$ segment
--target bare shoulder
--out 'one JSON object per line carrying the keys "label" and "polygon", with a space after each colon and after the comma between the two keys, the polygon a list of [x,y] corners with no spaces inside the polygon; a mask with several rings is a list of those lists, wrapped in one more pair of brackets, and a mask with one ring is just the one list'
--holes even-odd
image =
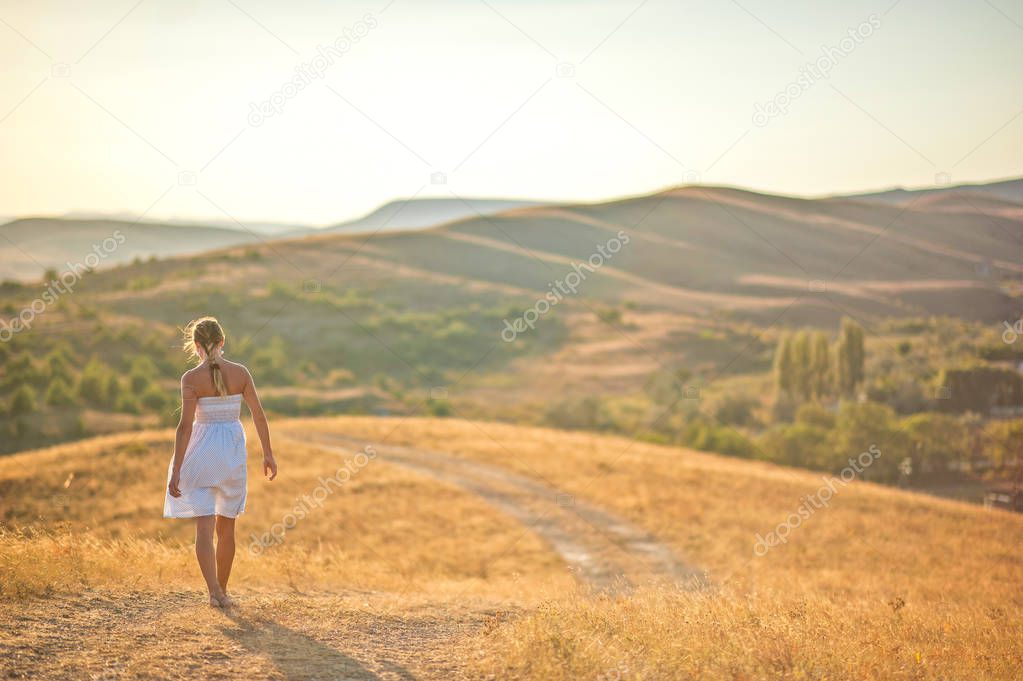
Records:
{"label": "bare shoulder", "polygon": [[221,358],[220,362],[223,368],[226,368],[232,378],[233,377],[240,378],[246,381],[251,381],[251,375],[248,369],[241,363],[228,360],[225,358]]}
{"label": "bare shoulder", "polygon": [[182,388],[188,388],[195,389],[197,387],[197,375],[198,367],[195,367],[184,372],[181,377],[180,381]]}

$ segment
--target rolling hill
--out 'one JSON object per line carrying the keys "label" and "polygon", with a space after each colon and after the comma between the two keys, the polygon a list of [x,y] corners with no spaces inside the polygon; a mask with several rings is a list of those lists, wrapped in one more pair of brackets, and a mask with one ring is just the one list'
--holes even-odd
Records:
{"label": "rolling hill", "polygon": [[[876,401],[896,405],[898,416],[943,410],[936,383],[942,370],[972,363],[1016,360],[1020,348],[1001,341],[1004,321],[1018,319],[1023,289],[1023,220],[949,208],[939,197],[903,207],[844,198],[809,200],[724,188],[691,186],[602,204],[526,207],[453,221],[431,228],[363,234],[322,233],[101,268],[40,313],[30,313],[31,329],[12,336],[0,382],[10,391],[28,385],[0,452],[118,428],[150,426],[173,418],[172,394],[185,361],[174,348],[178,328],[190,318],[215,313],[228,328],[229,352],[260,374],[270,410],[291,415],[412,410],[644,433],[652,437],[679,438],[697,403],[667,398],[679,380],[709,387],[700,412],[712,412],[725,394],[755,396],[753,433],[773,422],[771,360],[782,332],[810,326],[833,335],[842,318],[852,318],[866,330],[867,386]],[[97,402],[74,393],[92,356],[101,365],[93,370],[120,392]],[[0,286],[5,325],[40,295],[34,285]],[[132,395],[124,374],[141,361]],[[756,451],[732,440],[730,451],[750,457]]]}
{"label": "rolling hill", "polygon": [[[230,588],[241,605],[226,612],[205,607],[189,541],[191,522],[161,520],[163,486],[174,433],[164,430],[115,435],[0,459],[0,639],[5,672],[16,678],[165,678],[540,679],[617,678],[712,678],[1005,679],[1019,676],[1020,600],[1022,517],[852,481],[806,516],[795,512],[828,487],[817,474],[618,438],[462,420],[359,417],[272,422],[282,474],[270,484],[260,478],[258,443],[249,431],[249,508],[238,520],[239,548]],[[706,576],[694,581],[664,568],[666,556],[681,556]],[[785,526],[785,542],[758,554],[758,539]],[[319,494],[324,479],[343,469],[352,473]],[[295,516],[301,498],[321,500]],[[357,452],[373,452],[360,468]]]}
{"label": "rolling hill", "polygon": [[[475,199],[416,198],[390,202],[361,218],[324,228],[265,222],[247,222],[243,224],[224,220],[163,222],[150,220],[134,220],[132,216],[76,214],[58,217],[36,217],[17,219],[0,225],[0,280],[34,281],[47,268],[65,269],[67,262],[78,263],[98,246],[102,256],[101,267],[153,256],[165,257],[202,252],[227,246],[301,237],[325,232],[354,234],[426,228],[469,216],[484,216],[515,208],[544,205],[540,202],[496,199]],[[102,243],[117,230],[126,237],[113,249],[102,249]]]}
{"label": "rolling hill", "polygon": [[18,219],[0,226],[0,279],[33,281],[41,279],[46,268],[53,268],[61,272],[68,269],[67,264],[86,264],[86,258],[97,261],[101,267],[157,256],[163,257],[200,252],[232,245],[258,243],[261,237],[242,231],[223,228],[103,219],[72,219],[39,217]]}
{"label": "rolling hill", "polygon": [[365,216],[354,220],[328,227],[323,231],[342,233],[368,233],[382,231],[395,231],[425,228],[469,217],[492,215],[503,211],[526,207],[546,205],[542,202],[503,199],[465,198],[417,198],[389,202]]}
{"label": "rolling hill", "polygon": [[974,183],[914,189],[896,188],[874,192],[844,195],[844,198],[864,200],[899,205],[905,205],[921,197],[964,194],[973,195],[980,195],[1019,204],[1023,202],[1023,178],[1015,178],[998,181],[979,183]]}

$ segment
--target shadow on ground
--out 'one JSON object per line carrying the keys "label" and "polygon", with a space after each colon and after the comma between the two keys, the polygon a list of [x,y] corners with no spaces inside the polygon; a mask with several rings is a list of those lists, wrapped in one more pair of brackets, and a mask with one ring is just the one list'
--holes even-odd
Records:
{"label": "shadow on ground", "polygon": [[307,635],[266,618],[250,616],[235,612],[227,612],[227,616],[236,626],[226,626],[221,629],[225,635],[243,646],[252,653],[268,657],[287,681],[363,680],[399,679],[413,681],[417,678],[401,666],[388,662],[381,662],[386,671],[383,675],[370,669],[353,657]]}

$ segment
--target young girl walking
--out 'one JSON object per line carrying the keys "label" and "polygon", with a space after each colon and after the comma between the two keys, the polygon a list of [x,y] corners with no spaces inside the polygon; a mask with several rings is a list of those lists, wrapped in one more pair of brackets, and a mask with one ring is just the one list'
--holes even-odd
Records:
{"label": "young girl walking", "polygon": [[195,554],[209,593],[210,606],[226,608],[235,604],[226,591],[235,552],[235,518],[244,511],[246,498],[246,440],[239,416],[242,399],[248,406],[262,446],[264,474],[272,481],[277,475],[277,465],[272,452],[268,426],[251,374],[243,365],[224,359],[225,334],[215,317],[204,317],[190,322],[185,330],[184,351],[197,359],[197,365],[181,377],[181,415],[176,433],[174,454],[169,466],[164,518],[196,518]]}

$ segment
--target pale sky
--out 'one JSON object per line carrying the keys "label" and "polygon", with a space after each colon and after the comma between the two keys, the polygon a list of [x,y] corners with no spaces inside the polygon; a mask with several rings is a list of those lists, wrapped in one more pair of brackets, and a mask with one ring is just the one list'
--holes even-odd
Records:
{"label": "pale sky", "polygon": [[[273,1],[269,0],[101,0],[85,3],[0,1],[0,216],[58,214],[71,211],[127,213],[152,219],[179,217],[328,224],[357,216],[391,199],[410,196],[484,196],[587,201],[643,193],[693,180],[789,194],[812,195],[935,183],[936,173],[948,173],[954,183],[1023,176],[1023,0],[876,1],[478,0]],[[365,34],[342,55],[256,127],[250,124],[250,104],[265,101],[347,29]],[[785,112],[753,121],[755,109],[788,88],[795,93]],[[827,54],[831,73],[798,82],[801,68]],[[434,172],[445,173],[447,184],[430,184]],[[866,37],[841,43],[865,25]]]}

